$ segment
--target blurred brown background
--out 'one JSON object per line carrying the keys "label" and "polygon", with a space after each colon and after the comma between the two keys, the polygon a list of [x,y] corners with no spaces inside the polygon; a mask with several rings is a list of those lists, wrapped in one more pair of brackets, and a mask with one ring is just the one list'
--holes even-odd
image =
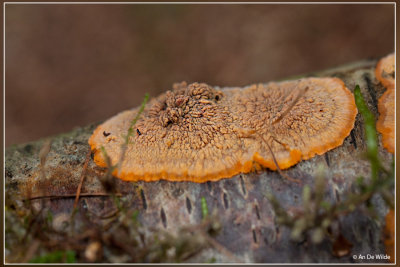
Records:
{"label": "blurred brown background", "polygon": [[146,91],[153,97],[170,88],[173,82],[185,80],[189,82],[199,81],[220,86],[242,86],[257,82],[265,82],[322,69],[366,58],[377,58],[394,51],[394,5],[372,4],[340,5],[121,5],[22,5],[7,4],[5,16],[6,24],[6,89],[5,94],[6,108],[6,145],[28,141],[70,130],[76,127],[103,120],[123,110],[140,104]]}

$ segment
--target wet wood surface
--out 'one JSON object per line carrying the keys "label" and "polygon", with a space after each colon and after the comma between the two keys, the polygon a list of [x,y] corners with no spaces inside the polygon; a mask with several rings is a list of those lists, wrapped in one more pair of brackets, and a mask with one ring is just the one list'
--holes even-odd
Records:
{"label": "wet wood surface", "polygon": [[[301,180],[302,184],[293,183],[281,177],[279,173],[265,169],[255,172],[237,175],[231,178],[202,184],[187,182],[124,182],[115,178],[118,191],[130,200],[131,208],[139,211],[138,220],[149,229],[154,228],[164,229],[172,233],[177,233],[181,227],[200,223],[202,219],[201,198],[205,198],[210,213],[215,212],[220,220],[222,227],[215,239],[241,261],[246,262],[314,263],[363,262],[352,258],[354,254],[375,254],[384,253],[381,232],[383,217],[388,210],[380,198],[373,198],[379,217],[374,219],[358,210],[340,219],[342,235],[353,244],[351,253],[342,257],[335,257],[332,253],[332,243],[326,240],[317,246],[308,241],[298,242],[290,241],[290,229],[276,224],[274,211],[265,194],[272,193],[287,211],[293,212],[302,208],[302,189],[305,184],[313,187],[317,166],[322,164],[325,168],[328,189],[326,197],[332,203],[341,198],[350,188],[358,176],[370,177],[369,163],[361,156],[366,149],[362,118],[358,113],[354,129],[341,146],[321,155],[300,163],[284,172],[291,177]],[[75,194],[78,186],[86,155],[89,149],[88,138],[99,123],[95,123],[52,138],[52,142],[45,166],[45,175],[50,182],[43,187],[44,182],[41,173],[39,153],[45,141],[45,139],[30,143],[12,146],[6,149],[5,170],[5,188],[13,197],[11,201],[20,200],[26,197],[26,190],[30,187],[32,194],[59,195]],[[328,76],[341,78],[352,92],[358,83],[370,109],[377,116],[377,100],[385,90],[374,77],[375,60],[366,60],[322,72],[305,75],[320,77]],[[106,170],[95,165],[90,157],[82,190],[83,195],[78,203],[79,210],[76,220],[82,220],[80,213],[105,214],[114,208],[110,198],[102,196],[85,197],[85,194],[105,192],[99,180],[104,174]],[[54,198],[40,203],[49,206],[54,218],[70,214],[74,203],[74,198]],[[231,258],[214,248],[204,250],[190,261],[197,262],[204,262],[212,257],[218,262],[232,262]],[[380,157],[389,164],[393,156],[385,151],[380,144]],[[93,217],[93,223],[102,224],[102,220]]]}

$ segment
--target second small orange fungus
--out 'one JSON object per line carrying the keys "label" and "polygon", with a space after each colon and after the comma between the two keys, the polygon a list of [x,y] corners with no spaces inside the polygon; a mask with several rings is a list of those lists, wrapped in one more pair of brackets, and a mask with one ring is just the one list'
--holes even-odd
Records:
{"label": "second small orange fungus", "polygon": [[378,101],[378,105],[379,117],[377,123],[377,129],[382,135],[382,141],[383,145],[390,153],[394,154],[395,148],[395,75],[394,58],[394,54],[390,54],[379,61],[376,68],[375,73],[376,77],[387,89],[384,94],[380,97]]}

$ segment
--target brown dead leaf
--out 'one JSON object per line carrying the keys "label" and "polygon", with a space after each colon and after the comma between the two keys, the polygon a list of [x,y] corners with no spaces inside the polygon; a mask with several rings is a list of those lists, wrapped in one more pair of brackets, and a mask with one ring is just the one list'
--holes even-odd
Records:
{"label": "brown dead leaf", "polygon": [[338,234],[340,235],[338,236],[333,244],[332,249],[332,254],[337,257],[342,257],[348,255],[351,251],[353,244],[348,241],[342,234]]}

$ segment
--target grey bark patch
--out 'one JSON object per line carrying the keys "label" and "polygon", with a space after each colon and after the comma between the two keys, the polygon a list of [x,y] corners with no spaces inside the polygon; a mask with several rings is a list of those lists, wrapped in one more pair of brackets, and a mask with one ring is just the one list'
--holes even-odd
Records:
{"label": "grey bark patch", "polygon": [[357,144],[354,132],[354,128],[350,133],[351,137],[351,141],[350,141],[353,145],[356,150],[357,148]]}
{"label": "grey bark patch", "polygon": [[163,208],[161,208],[160,212],[160,216],[162,223],[165,229],[166,227],[167,229],[167,218],[165,212]]}
{"label": "grey bark patch", "polygon": [[242,174],[238,175],[240,176],[240,185],[243,195],[246,196],[247,194],[246,186],[245,185]]}
{"label": "grey bark patch", "polygon": [[257,202],[254,206],[255,212],[256,215],[258,220],[261,220],[261,218],[259,210]]}
{"label": "grey bark patch", "polygon": [[253,242],[256,243],[258,243],[257,235],[255,229],[252,229]]}
{"label": "grey bark patch", "polygon": [[330,166],[330,163],[328,153],[326,153],[324,154],[326,162],[328,167]]}
{"label": "grey bark patch", "polygon": [[209,180],[208,182],[206,182],[208,190],[211,192],[212,190],[212,184]]}
{"label": "grey bark patch", "polygon": [[373,106],[376,107],[377,107],[377,100],[376,91],[373,85],[372,84],[371,79],[368,73],[365,73],[363,76],[365,80],[367,87],[369,93],[373,102]]}
{"label": "grey bark patch", "polygon": [[140,192],[141,197],[142,201],[142,205],[144,210],[148,209],[147,208],[147,202],[143,189],[141,189]]}
{"label": "grey bark patch", "polygon": [[187,196],[186,198],[186,205],[188,213],[190,214],[192,210],[192,205],[190,200]]}
{"label": "grey bark patch", "polygon": [[229,207],[229,203],[227,194],[224,192],[222,197],[225,209],[228,209]]}

